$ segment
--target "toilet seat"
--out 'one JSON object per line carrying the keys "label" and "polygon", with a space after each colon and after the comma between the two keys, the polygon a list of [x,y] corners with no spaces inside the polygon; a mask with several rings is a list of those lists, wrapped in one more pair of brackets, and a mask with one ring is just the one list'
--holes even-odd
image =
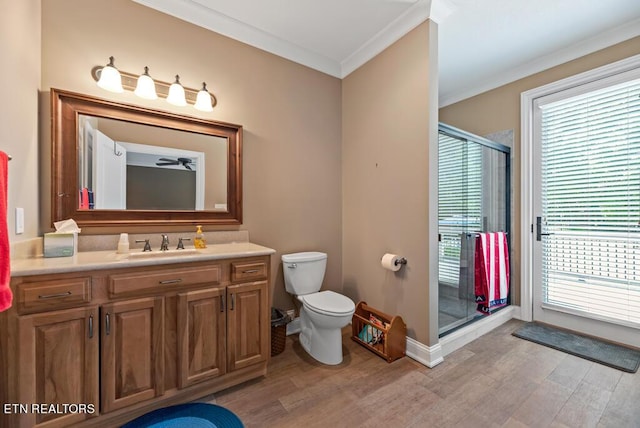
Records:
{"label": "toilet seat", "polygon": [[347,297],[338,293],[331,291],[320,291],[322,292],[313,293],[308,295],[300,296],[300,298],[305,307],[310,310],[317,313],[332,316],[337,316],[352,315],[355,310],[355,305],[353,301]]}

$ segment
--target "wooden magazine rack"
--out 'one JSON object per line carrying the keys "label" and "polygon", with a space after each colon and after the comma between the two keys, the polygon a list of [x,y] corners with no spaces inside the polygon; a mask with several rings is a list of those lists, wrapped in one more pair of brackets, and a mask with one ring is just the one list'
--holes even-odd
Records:
{"label": "wooden magazine rack", "polygon": [[404,356],[406,349],[406,325],[400,316],[391,316],[384,313],[369,306],[363,300],[357,304],[355,312],[352,319],[352,339],[366,348],[388,361],[386,362],[391,362]]}

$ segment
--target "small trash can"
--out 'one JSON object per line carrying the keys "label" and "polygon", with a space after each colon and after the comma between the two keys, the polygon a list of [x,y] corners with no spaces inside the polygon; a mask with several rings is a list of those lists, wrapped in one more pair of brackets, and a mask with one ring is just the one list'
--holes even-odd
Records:
{"label": "small trash can", "polygon": [[286,342],[286,326],[291,320],[289,316],[284,311],[275,308],[271,308],[271,356],[278,355],[284,351]]}

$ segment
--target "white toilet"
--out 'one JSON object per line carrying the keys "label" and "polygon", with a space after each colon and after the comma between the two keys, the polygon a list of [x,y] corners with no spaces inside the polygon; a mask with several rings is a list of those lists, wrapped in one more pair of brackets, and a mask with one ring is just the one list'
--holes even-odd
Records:
{"label": "white toilet", "polygon": [[301,329],[299,337],[302,346],[315,360],[328,365],[336,365],[342,363],[342,334],[341,329],[349,323],[355,310],[355,303],[347,297],[332,291],[320,291],[326,268],[327,254],[319,252],[302,252],[282,255],[285,285],[286,291],[297,296],[302,305],[300,312],[300,325]]}

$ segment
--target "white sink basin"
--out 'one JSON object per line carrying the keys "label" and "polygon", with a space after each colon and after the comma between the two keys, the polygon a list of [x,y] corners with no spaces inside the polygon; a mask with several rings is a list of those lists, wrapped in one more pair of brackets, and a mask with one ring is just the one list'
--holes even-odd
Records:
{"label": "white sink basin", "polygon": [[130,252],[128,258],[130,259],[147,258],[170,257],[177,257],[187,255],[192,255],[197,253],[197,250],[194,248],[188,248],[184,249],[177,250],[155,251],[148,251],[144,252],[140,250],[137,252]]}

